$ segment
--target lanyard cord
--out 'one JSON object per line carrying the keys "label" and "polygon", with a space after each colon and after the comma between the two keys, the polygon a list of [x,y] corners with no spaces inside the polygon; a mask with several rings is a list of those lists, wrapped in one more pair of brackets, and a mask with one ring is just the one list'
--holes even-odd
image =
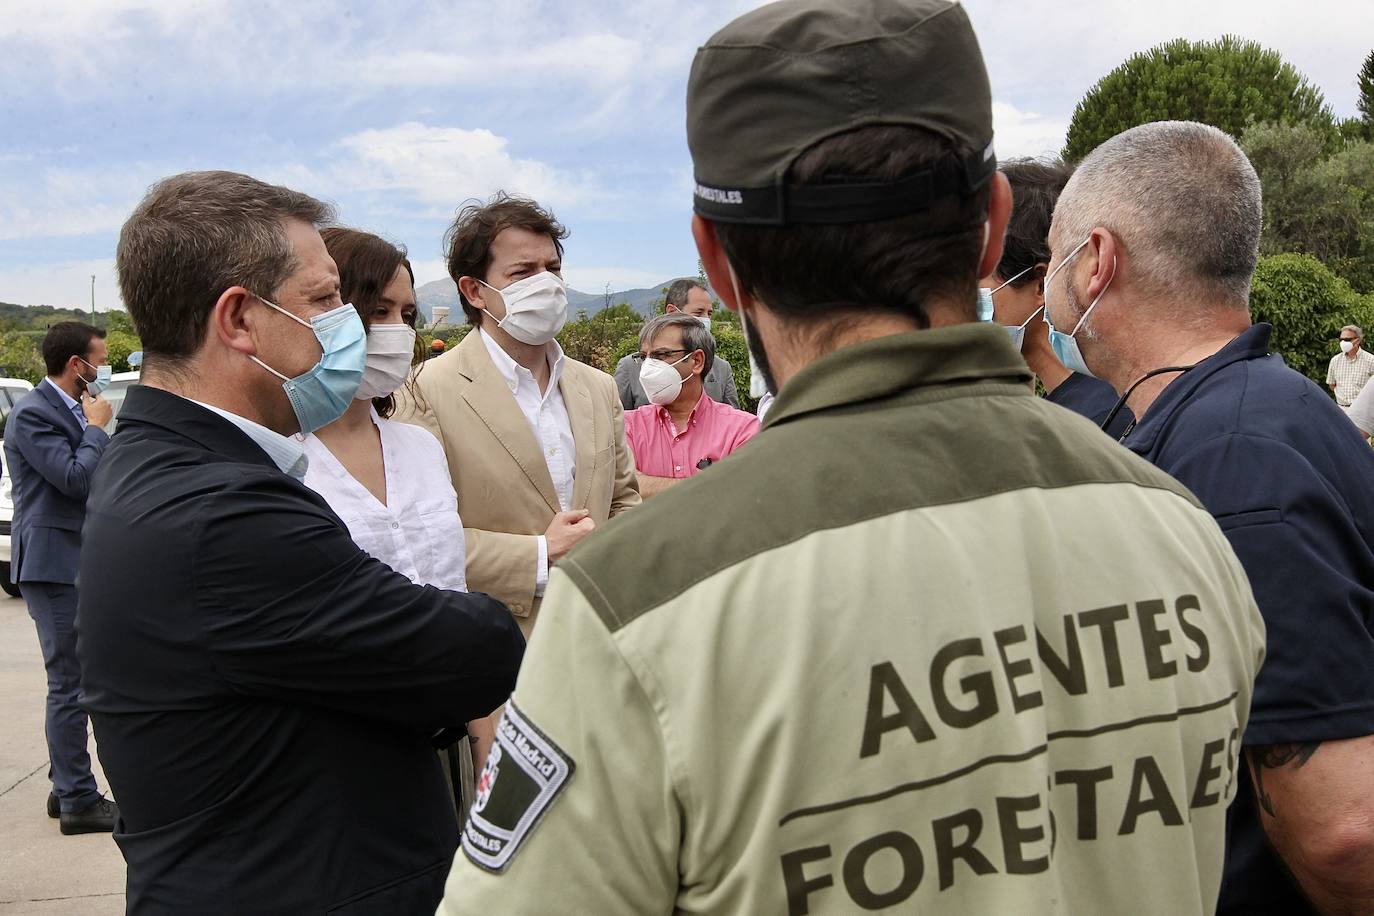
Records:
{"label": "lanyard cord", "polygon": [[[1129,386],[1101,424],[1100,428],[1105,432],[1124,406],[1130,396],[1140,384],[1158,375],[1170,373],[1185,373],[1195,368],[1199,364],[1195,363],[1187,366],[1180,366],[1159,368],[1148,372],[1139,378]],[[1133,418],[1117,441],[1122,442],[1133,431],[1137,424],[1137,420]]]}

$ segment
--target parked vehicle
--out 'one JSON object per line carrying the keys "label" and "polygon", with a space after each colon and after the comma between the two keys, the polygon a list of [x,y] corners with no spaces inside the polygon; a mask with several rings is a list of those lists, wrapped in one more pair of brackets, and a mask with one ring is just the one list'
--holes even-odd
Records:
{"label": "parked vehicle", "polygon": [[0,586],[7,594],[17,597],[20,593],[19,587],[10,581],[11,537],[13,510],[11,483],[3,463],[3,429],[9,413],[20,398],[33,389],[33,385],[26,380],[14,378],[0,378]]}

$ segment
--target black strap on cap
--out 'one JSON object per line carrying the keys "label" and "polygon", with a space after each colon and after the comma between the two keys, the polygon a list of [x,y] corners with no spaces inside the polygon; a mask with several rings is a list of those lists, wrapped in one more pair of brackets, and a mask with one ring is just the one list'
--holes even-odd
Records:
{"label": "black strap on cap", "polygon": [[796,223],[839,224],[879,221],[909,215],[945,197],[957,194],[968,195],[980,189],[996,170],[996,160],[990,146],[983,150],[972,153],[956,164],[938,166],[892,181],[878,182],[861,179],[795,187],[782,183],[771,187],[723,189],[697,184],[693,210],[704,218],[719,222],[764,225],[780,225]]}

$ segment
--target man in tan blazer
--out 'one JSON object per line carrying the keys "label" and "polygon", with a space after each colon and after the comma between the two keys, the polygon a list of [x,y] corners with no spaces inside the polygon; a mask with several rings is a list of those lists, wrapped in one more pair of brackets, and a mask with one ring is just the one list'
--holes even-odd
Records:
{"label": "man in tan blazer", "polygon": [[408,392],[399,392],[397,418],[427,427],[444,446],[465,529],[468,586],[507,603],[527,638],[532,633],[549,566],[610,517],[640,502],[633,458],[626,444],[621,403],[612,376],[565,356],[554,337],[567,318],[566,296],[559,274],[566,230],[535,202],[499,194],[486,204],[464,206],[446,236],[447,260],[472,330],[455,348],[421,366]]}

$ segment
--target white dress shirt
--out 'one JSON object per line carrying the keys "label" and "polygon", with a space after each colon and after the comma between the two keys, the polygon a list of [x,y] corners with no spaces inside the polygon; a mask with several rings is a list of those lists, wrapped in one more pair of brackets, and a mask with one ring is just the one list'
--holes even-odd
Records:
{"label": "white dress shirt", "polygon": [[84,410],[81,405],[68,394],[49,377],[45,377],[42,383],[48,384],[52,389],[58,393],[66,407],[74,414],[80,426],[83,430],[87,427],[88,421],[84,414]]}
{"label": "white dress shirt", "polygon": [[[550,376],[547,388],[542,394],[532,372],[519,364],[487,335],[475,330],[479,334],[492,360],[530,425],[543,454],[562,510],[567,512],[571,506],[575,469],[575,448],[570,419],[559,385],[566,359],[559,344],[554,340],[549,356]],[[548,577],[547,539],[541,534],[538,543],[535,595],[542,596]]]}
{"label": "white dress shirt", "polygon": [[466,591],[464,533],[442,446],[427,429],[381,419],[373,409],[370,416],[380,435],[386,484],[385,505],[348,472],[317,435],[307,435],[304,440],[304,450],[309,460],[304,483],[325,498],[360,548],[416,583],[456,591]]}
{"label": "white dress shirt", "polygon": [[189,398],[194,403],[220,416],[237,427],[258,445],[281,471],[298,480],[304,480],[308,463],[302,443],[297,439],[282,435],[255,422],[215,406]]}

